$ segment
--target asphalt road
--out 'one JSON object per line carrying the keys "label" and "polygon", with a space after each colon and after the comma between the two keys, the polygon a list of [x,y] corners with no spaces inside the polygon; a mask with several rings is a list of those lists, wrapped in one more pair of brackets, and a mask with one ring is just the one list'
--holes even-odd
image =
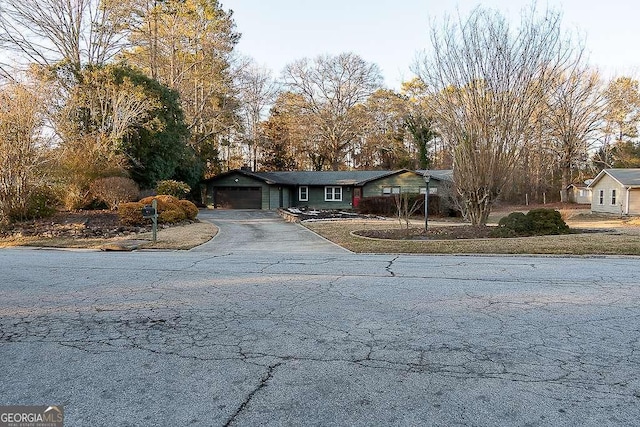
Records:
{"label": "asphalt road", "polygon": [[637,258],[565,258],[362,255],[345,253],[217,252],[112,252],[0,249],[0,405],[63,405],[68,426],[243,426],[266,425],[576,426],[637,425],[640,415],[640,270]]}

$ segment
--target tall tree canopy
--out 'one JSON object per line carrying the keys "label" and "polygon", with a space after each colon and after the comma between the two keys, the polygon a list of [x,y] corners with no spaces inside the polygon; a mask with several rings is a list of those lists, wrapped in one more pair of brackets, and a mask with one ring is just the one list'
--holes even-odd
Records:
{"label": "tall tree canopy", "polygon": [[325,159],[332,170],[337,170],[343,165],[345,156],[351,143],[358,134],[358,120],[353,108],[364,100],[382,85],[382,77],[378,66],[367,62],[354,53],[344,53],[336,56],[324,55],[312,60],[305,58],[287,65],[283,73],[284,83],[290,91],[301,96],[304,102],[301,107],[307,117],[311,119],[312,131],[311,138],[315,138],[319,144],[317,152]]}
{"label": "tall tree canopy", "polygon": [[131,38],[132,47],[122,55],[128,62],[139,67],[149,75],[180,94],[182,107],[185,113],[185,120],[190,133],[189,144],[205,163],[213,164],[217,162],[218,147],[223,136],[229,133],[230,129],[238,126],[237,112],[239,105],[233,85],[230,63],[230,55],[239,38],[231,12],[225,11],[217,0],[125,0],[131,2],[132,19]]}

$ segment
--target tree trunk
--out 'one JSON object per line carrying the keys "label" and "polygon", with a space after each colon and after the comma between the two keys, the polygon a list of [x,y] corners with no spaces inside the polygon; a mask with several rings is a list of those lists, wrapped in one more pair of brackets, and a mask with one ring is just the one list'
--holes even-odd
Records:
{"label": "tree trunk", "polygon": [[563,164],[561,170],[561,189],[560,194],[562,203],[568,203],[568,192],[567,188],[571,183],[571,169],[570,164]]}

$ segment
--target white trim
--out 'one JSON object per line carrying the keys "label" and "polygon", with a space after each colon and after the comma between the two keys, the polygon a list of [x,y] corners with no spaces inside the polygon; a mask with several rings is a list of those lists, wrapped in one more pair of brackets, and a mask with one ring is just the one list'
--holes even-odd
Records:
{"label": "white trim", "polygon": [[[332,201],[342,201],[343,199],[343,193],[342,186],[325,186],[324,189],[325,198],[323,199],[327,202]],[[328,190],[331,189],[330,194],[328,194],[327,190]],[[336,197],[337,193],[339,193],[339,198]]]}
{"label": "white trim", "polygon": [[618,198],[617,189],[610,189],[609,194],[610,192],[610,205],[613,206],[617,206],[617,200]]}
{"label": "white trim", "polygon": [[[308,201],[309,199],[309,190],[308,186],[301,186],[297,189],[299,190],[298,195],[298,201]],[[305,189],[305,196],[303,199],[302,194],[302,190]]]}

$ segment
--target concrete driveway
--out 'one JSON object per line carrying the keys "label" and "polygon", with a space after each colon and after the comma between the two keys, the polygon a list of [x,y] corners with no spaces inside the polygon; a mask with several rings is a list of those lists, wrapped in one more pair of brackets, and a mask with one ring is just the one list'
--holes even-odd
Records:
{"label": "concrete driveway", "polygon": [[310,253],[343,254],[349,252],[312,232],[298,224],[285,222],[277,213],[272,211],[252,210],[201,210],[198,219],[208,221],[219,227],[219,232],[211,241],[192,250],[192,251],[225,254],[254,252],[277,253]]}

